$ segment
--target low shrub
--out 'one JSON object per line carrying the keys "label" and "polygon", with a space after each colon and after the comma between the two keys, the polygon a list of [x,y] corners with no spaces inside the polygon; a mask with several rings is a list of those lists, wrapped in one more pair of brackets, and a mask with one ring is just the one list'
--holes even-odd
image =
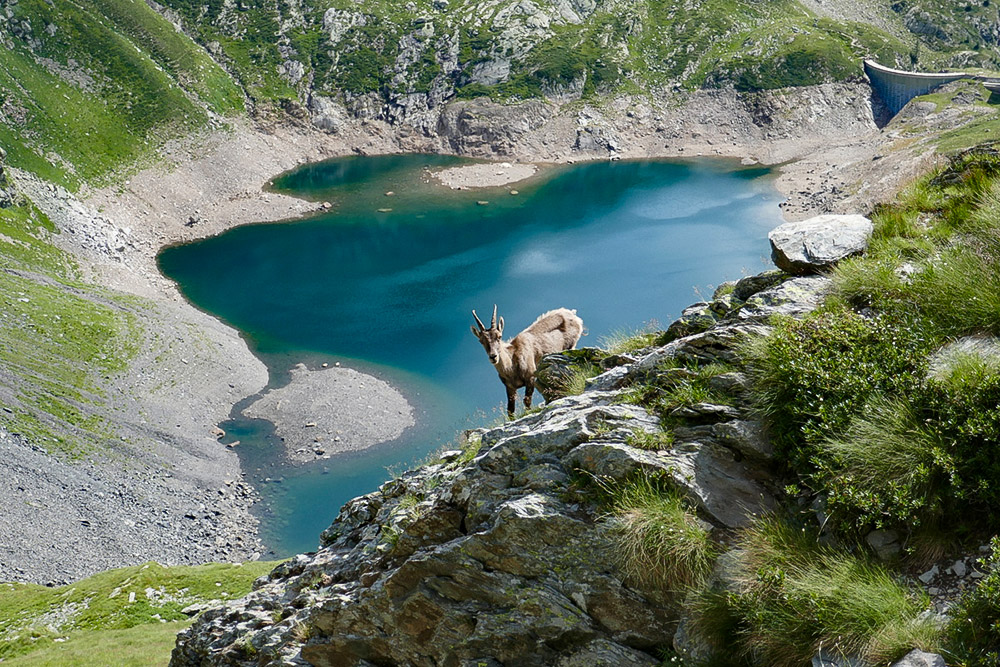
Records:
{"label": "low shrub", "polygon": [[925,375],[927,344],[919,332],[890,317],[864,317],[846,308],[834,308],[816,313],[802,320],[782,319],[777,322],[770,336],[751,340],[742,352],[752,381],[751,394],[758,412],[769,420],[777,451],[795,471],[806,476],[814,472],[818,442],[844,432],[855,414],[860,414],[870,399],[881,393],[903,395],[913,390]]}
{"label": "low shrub", "polygon": [[857,656],[874,664],[886,664],[914,648],[936,649],[940,631],[930,622],[917,618],[928,603],[926,596],[899,584],[885,568],[848,552],[818,545],[816,535],[776,518],[762,518],[740,535],[728,580],[702,593],[696,605],[695,631],[720,653],[751,664],[778,667],[798,667],[809,662],[820,649],[832,655]]}

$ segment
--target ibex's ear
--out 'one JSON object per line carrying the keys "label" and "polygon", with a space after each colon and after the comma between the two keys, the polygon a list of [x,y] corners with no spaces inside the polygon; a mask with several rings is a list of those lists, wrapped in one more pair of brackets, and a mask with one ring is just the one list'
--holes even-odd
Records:
{"label": "ibex's ear", "polygon": [[498,327],[498,331],[501,335],[502,334],[504,327],[504,320],[502,316],[499,319]]}
{"label": "ibex's ear", "polygon": [[473,334],[477,337],[477,340],[479,337],[479,332],[475,326],[470,326],[470,329]]}

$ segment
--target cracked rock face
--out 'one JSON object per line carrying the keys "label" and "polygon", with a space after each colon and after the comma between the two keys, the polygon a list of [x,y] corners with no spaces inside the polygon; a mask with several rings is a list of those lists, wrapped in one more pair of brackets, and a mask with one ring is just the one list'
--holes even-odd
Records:
{"label": "cracked rock face", "polygon": [[280,665],[344,665],[393,664],[432,665],[657,665],[657,649],[668,644],[676,629],[675,609],[660,591],[646,591],[620,573],[613,523],[594,501],[573,489],[583,472],[614,482],[644,471],[668,474],[709,520],[720,526],[741,526],[750,514],[770,504],[768,490],[736,452],[712,440],[710,433],[665,451],[647,451],[628,444],[636,431],[656,432],[660,421],[638,406],[613,403],[620,392],[595,390],[555,401],[548,410],[479,434],[482,445],[472,461],[453,460],[429,466],[382,485],[378,492],[350,501],[323,537],[319,553],[298,557],[278,567],[250,596],[225,608],[207,611],[179,640],[171,665]]}
{"label": "cracked rock face", "polygon": [[[611,405],[605,392],[560,400],[551,410],[483,433],[481,450],[473,461],[432,465],[385,484],[379,491],[348,503],[335,523],[323,534],[323,547],[315,556],[302,556],[279,567],[249,597],[231,607],[207,612],[178,645],[171,664],[296,664],[299,659],[315,665],[403,664],[426,665],[502,664],[539,665],[657,665],[653,652],[673,635],[675,619],[669,605],[626,584],[618,572],[614,535],[596,507],[573,497],[569,490],[576,460],[589,458],[580,446],[632,449],[623,442],[631,427],[654,428],[657,421],[635,406]],[[638,450],[622,453],[613,475],[623,475],[646,463]],[[663,468],[668,462],[655,460],[648,465]]]}

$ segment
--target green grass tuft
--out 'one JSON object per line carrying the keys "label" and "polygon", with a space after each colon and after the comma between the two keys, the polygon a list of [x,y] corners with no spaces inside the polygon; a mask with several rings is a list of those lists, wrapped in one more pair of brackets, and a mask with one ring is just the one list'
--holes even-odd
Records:
{"label": "green grass tuft", "polygon": [[878,397],[854,418],[844,433],[825,440],[820,444],[825,475],[824,485],[829,493],[827,507],[831,514],[858,518],[868,527],[881,527],[883,521],[892,526],[907,525],[912,528],[928,522],[936,524],[943,516],[949,478],[955,467],[951,456],[932,430],[916,415],[909,403]]}
{"label": "green grass tuft", "polygon": [[598,341],[599,346],[610,354],[629,354],[655,345],[660,333],[657,329],[655,323],[651,323],[638,330],[618,329],[602,337]]}
{"label": "green grass tuft", "polygon": [[904,587],[881,566],[847,552],[817,545],[815,535],[777,519],[764,517],[743,532],[739,538],[728,585],[704,591],[699,602],[696,629],[722,653],[775,667],[801,667],[821,649],[834,655],[858,656],[874,664],[887,664],[914,648],[937,649],[941,633],[931,622],[918,620],[918,615],[929,604],[926,596]]}
{"label": "green grass tuft", "polygon": [[628,577],[648,587],[675,594],[697,585],[707,576],[715,556],[715,547],[706,528],[688,507],[679,492],[660,482],[641,477],[613,491],[613,512],[622,568]]}

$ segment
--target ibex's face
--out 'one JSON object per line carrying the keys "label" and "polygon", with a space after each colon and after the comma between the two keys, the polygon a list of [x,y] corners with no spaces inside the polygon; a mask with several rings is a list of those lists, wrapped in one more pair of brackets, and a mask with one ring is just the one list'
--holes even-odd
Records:
{"label": "ibex's face", "polygon": [[501,340],[501,333],[499,329],[494,328],[480,332],[478,332],[472,327],[473,333],[475,333],[488,355],[491,362],[495,364],[499,359]]}
{"label": "ibex's face", "polygon": [[500,354],[502,349],[502,334],[504,326],[504,321],[502,317],[497,321],[495,305],[490,328],[486,328],[473,310],[473,314],[479,327],[474,326],[470,327],[472,332],[478,339],[488,354],[491,363],[496,364],[500,358]]}

